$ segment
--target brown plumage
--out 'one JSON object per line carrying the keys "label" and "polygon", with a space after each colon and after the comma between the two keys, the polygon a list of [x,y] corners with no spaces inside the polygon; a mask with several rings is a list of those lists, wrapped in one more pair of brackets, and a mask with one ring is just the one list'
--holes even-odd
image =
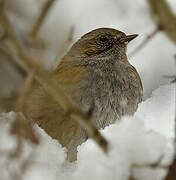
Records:
{"label": "brown plumage", "polygon": [[[106,28],[99,28],[88,33],[79,39],[61,61],[55,71],[51,74],[51,78],[55,78],[67,95],[73,99],[81,109],[81,110],[86,112],[92,109],[92,120],[97,128],[103,128],[119,119],[124,115],[133,115],[137,108],[138,104],[142,99],[142,93],[143,93],[141,80],[136,70],[128,61],[126,54],[126,44],[137,36],[135,35],[126,36],[124,33],[114,29]],[[71,119],[65,114],[60,106],[46,91],[43,87],[39,86],[33,90],[29,96],[25,106],[25,114],[29,117],[49,134],[53,138],[57,139],[68,151],[68,160],[72,161],[76,160],[77,146],[79,145],[87,139],[87,134],[83,128],[78,123]]]}

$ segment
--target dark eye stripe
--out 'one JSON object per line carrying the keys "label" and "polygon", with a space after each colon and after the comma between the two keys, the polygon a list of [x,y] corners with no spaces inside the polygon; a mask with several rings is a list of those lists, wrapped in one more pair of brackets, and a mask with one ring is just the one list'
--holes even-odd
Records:
{"label": "dark eye stripe", "polygon": [[104,42],[108,41],[108,38],[106,37],[100,37],[100,39],[98,39],[102,42]]}
{"label": "dark eye stripe", "polygon": [[114,40],[112,36],[108,35],[102,35],[104,36],[99,36],[97,39],[97,44],[104,46],[108,46],[112,43],[113,43]]}

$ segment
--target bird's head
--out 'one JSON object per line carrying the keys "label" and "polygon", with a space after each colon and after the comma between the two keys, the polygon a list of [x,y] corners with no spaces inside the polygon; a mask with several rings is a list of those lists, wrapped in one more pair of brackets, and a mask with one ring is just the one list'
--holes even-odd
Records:
{"label": "bird's head", "polygon": [[70,52],[73,56],[88,57],[102,57],[100,58],[105,57],[110,55],[110,56],[114,55],[114,56],[118,55],[123,54],[126,52],[126,47],[129,42],[138,36],[137,34],[129,35],[127,35],[124,33],[115,29],[109,28],[99,28],[87,33],[88,34],[83,35],[73,46],[70,51]]}

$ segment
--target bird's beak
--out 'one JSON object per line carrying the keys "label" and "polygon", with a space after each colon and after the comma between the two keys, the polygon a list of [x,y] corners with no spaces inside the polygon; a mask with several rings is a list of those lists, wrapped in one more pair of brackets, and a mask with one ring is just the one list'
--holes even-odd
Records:
{"label": "bird's beak", "polygon": [[128,35],[126,39],[127,39],[127,42],[129,42],[134,39],[139,35],[137,34],[131,34],[133,35]]}
{"label": "bird's beak", "polygon": [[131,35],[127,35],[125,38],[121,39],[121,42],[128,42],[128,43],[134,39],[139,35],[137,34],[133,34]]}

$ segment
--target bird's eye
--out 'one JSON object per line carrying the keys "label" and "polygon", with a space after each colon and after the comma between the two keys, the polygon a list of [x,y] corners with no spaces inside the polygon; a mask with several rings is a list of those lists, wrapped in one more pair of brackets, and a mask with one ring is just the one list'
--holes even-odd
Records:
{"label": "bird's eye", "polygon": [[104,42],[108,41],[108,38],[107,37],[101,37],[98,39],[102,42]]}
{"label": "bird's eye", "polygon": [[96,35],[96,37],[91,39],[88,43],[85,43],[83,50],[85,54],[89,55],[89,56],[94,54],[98,54],[106,50],[111,47],[112,47],[113,43],[113,37],[111,35],[105,34],[107,35],[100,35],[97,37]]}

